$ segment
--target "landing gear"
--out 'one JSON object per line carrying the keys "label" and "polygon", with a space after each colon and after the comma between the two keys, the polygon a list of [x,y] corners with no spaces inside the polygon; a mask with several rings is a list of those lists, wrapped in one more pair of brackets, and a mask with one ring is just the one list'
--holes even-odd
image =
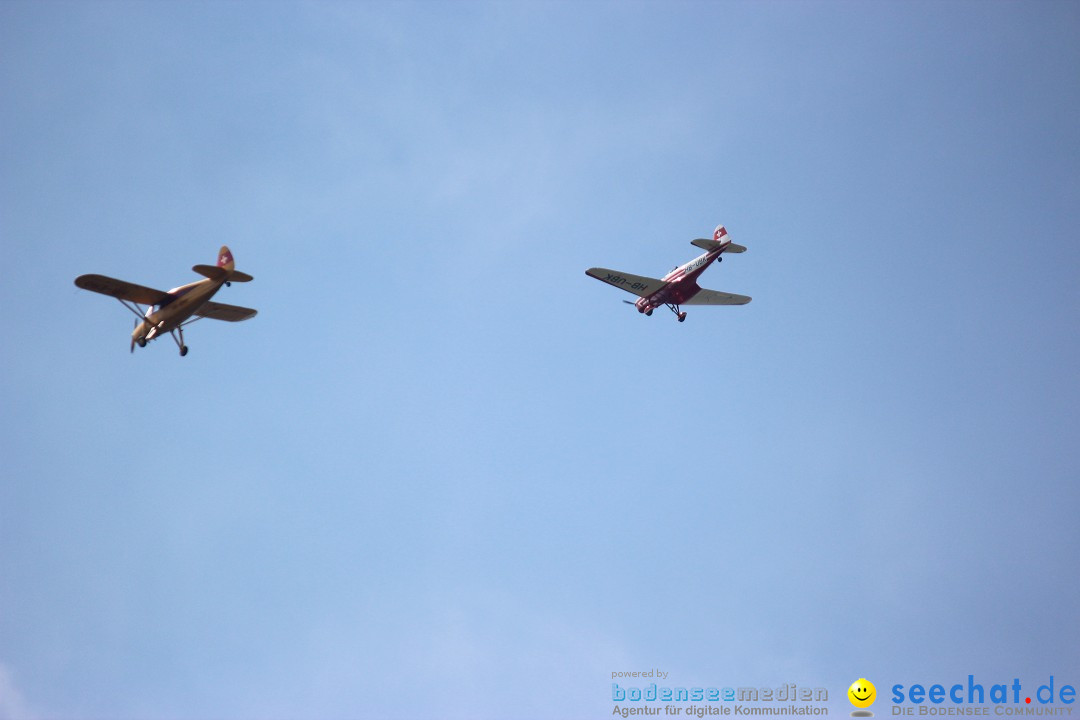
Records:
{"label": "landing gear", "polygon": [[676,316],[679,322],[684,322],[687,314],[685,311],[681,311],[681,309],[678,304],[674,303],[667,303],[666,305]]}
{"label": "landing gear", "polygon": [[659,306],[661,302],[675,313],[679,322],[683,322],[686,317],[686,313],[681,310],[678,304],[660,301],[655,305],[648,304],[642,305],[638,305],[629,301],[623,301],[629,304],[635,304],[639,312],[647,316],[651,316],[655,308]]}
{"label": "landing gear", "polygon": [[[186,356],[188,352],[188,348],[184,343],[182,325],[174,331],[170,331],[170,334],[178,346],[180,352],[180,356]],[[179,333],[179,338],[177,338],[177,333]]]}
{"label": "landing gear", "polygon": [[651,316],[653,312],[654,307],[647,305],[642,305],[640,299],[637,303],[627,300],[623,300],[624,303],[635,306],[638,312],[643,314],[647,316]]}
{"label": "landing gear", "polygon": [[[147,307],[145,311],[139,304],[132,301],[128,301],[123,298],[117,298],[119,302],[135,315],[135,330],[132,334],[130,351],[133,352],[136,345],[143,349],[150,341],[156,339],[165,333],[166,321],[162,320],[149,327],[148,331],[141,337],[134,337],[141,322],[150,325],[154,310],[154,306]],[[188,348],[184,342],[183,327],[203,318],[204,316],[196,315],[175,328],[168,331],[176,343],[181,356],[187,356]]]}

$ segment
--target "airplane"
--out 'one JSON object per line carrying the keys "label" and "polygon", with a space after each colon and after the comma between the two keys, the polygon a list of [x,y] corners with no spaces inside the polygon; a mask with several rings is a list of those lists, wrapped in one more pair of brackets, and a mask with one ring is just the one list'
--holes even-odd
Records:
{"label": "airplane", "polygon": [[221,246],[216,266],[196,265],[191,269],[206,278],[165,292],[96,274],[81,275],[73,281],[80,288],[114,297],[136,315],[135,328],[132,334],[130,351],[134,352],[135,344],[145,348],[147,342],[168,333],[172,336],[183,357],[189,352],[183,338],[183,327],[204,318],[235,322],[246,320],[256,315],[257,310],[210,301],[222,286],[231,286],[231,282],[247,282],[254,280],[252,276],[234,269],[234,259],[228,246]]}
{"label": "airplane", "polygon": [[696,239],[691,241],[692,245],[705,249],[706,253],[683,265],[675,268],[661,279],[639,276],[603,268],[589,268],[585,274],[638,296],[636,302],[622,301],[636,306],[640,313],[650,317],[655,309],[665,304],[676,316],[679,322],[684,322],[686,314],[679,305],[743,305],[749,303],[752,297],[703,289],[697,283],[697,279],[713,261],[722,262],[722,253],[741,253],[746,251],[745,247],[732,242],[723,225],[718,225],[714,231],[712,239]]}

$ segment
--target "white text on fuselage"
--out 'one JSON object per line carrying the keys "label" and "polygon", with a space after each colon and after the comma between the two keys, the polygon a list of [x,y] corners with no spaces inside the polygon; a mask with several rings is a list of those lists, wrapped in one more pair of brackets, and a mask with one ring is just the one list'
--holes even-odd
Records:
{"label": "white text on fuselage", "polygon": [[698,258],[683,266],[683,272],[687,275],[706,264],[709,258],[707,254]]}

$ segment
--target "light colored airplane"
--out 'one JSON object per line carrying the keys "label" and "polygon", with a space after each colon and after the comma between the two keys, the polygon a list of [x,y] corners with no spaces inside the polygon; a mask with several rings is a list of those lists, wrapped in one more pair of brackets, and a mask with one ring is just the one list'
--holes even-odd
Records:
{"label": "light colored airplane", "polygon": [[718,225],[714,232],[712,240],[698,239],[690,241],[693,245],[705,249],[706,253],[683,265],[675,268],[661,279],[639,276],[602,268],[589,268],[585,274],[638,296],[637,302],[623,301],[629,304],[634,304],[639,312],[649,315],[658,307],[665,305],[674,312],[679,322],[684,322],[686,314],[679,305],[741,305],[751,302],[751,297],[703,289],[697,283],[697,279],[713,261],[720,262],[722,253],[741,253],[746,251],[745,247],[731,242],[724,225]]}
{"label": "light colored airplane", "polygon": [[223,285],[229,286],[233,282],[247,282],[253,279],[251,275],[235,270],[232,252],[224,245],[219,252],[217,266],[196,265],[191,269],[207,278],[165,292],[96,274],[81,275],[73,281],[78,287],[116,298],[138,318],[131,339],[131,353],[137,343],[142,348],[149,341],[169,332],[178,346],[182,357],[189,351],[183,340],[183,327],[203,318],[235,322],[246,320],[256,315],[257,310],[210,301]]}

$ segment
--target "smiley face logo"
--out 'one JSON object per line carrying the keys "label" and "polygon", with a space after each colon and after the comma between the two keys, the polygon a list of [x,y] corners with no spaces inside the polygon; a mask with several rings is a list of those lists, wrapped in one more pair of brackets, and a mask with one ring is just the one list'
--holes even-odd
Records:
{"label": "smiley face logo", "polygon": [[864,678],[860,678],[849,687],[848,692],[848,696],[851,703],[858,708],[866,708],[873,704],[876,698],[876,688],[872,683]]}

